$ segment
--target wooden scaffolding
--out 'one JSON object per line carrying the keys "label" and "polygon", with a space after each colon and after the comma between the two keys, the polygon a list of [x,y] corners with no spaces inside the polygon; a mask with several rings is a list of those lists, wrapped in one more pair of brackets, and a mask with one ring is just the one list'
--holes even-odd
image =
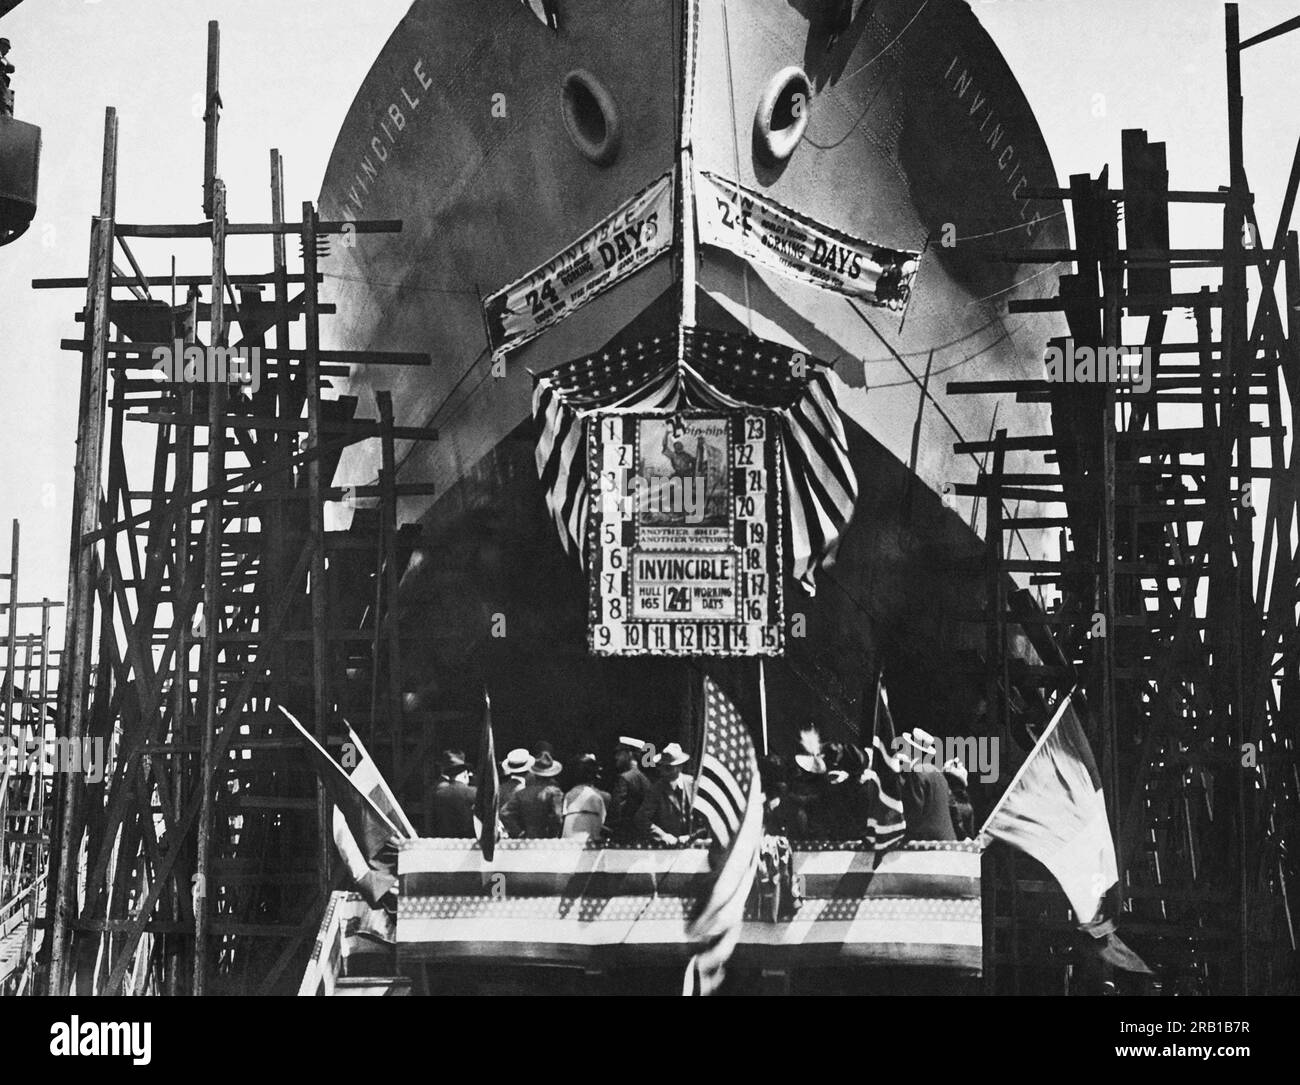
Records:
{"label": "wooden scaffolding", "polygon": [[48,599],[22,602],[19,588],[20,524],[12,522],[10,570],[0,575],[8,584],[7,601],[0,604],[6,627],[0,646],[4,654],[3,686],[0,690],[4,745],[0,752],[0,994],[26,994],[32,990],[34,953],[40,938],[39,928],[48,854],[49,804],[54,772],[62,767],[58,748],[52,743],[60,650],[51,646],[52,613],[64,604]]}
{"label": "wooden scaffolding", "polygon": [[[1229,182],[1215,191],[1169,191],[1164,145],[1135,130],[1122,133],[1122,186],[1111,187],[1107,171],[1034,196],[1069,201],[1075,245],[1070,250],[986,252],[988,259],[1072,263],[1054,299],[1010,301],[1010,312],[1063,312],[1074,344],[1149,351],[1152,380],[1085,385],[1043,380],[952,382],[954,394],[1014,394],[1018,401],[1050,404],[1053,432],[996,436],[958,447],[987,456],[978,480],[958,489],[987,501],[989,702],[999,706],[1004,741],[1042,715],[1041,694],[1078,688],[1086,702],[1117,848],[1120,879],[1106,907],[1124,936],[1156,970],[1161,985],[1185,993],[1294,991],[1296,971],[1297,816],[1300,806],[1295,743],[1300,722],[1300,670],[1297,499],[1300,478],[1293,429],[1300,399],[1300,273],[1296,233],[1288,230],[1300,182],[1299,144],[1271,246],[1264,246],[1242,158],[1241,52],[1296,25],[1296,21],[1241,43],[1235,5],[1227,5]],[[1088,969],[1065,899],[1040,866],[995,848],[990,855],[985,982],[990,992],[1068,991]],[[1170,204],[1197,204],[1223,220],[1221,248],[1171,248]],[[1060,531],[1059,554],[1050,560],[1010,560],[1010,533],[1027,528]],[[1010,573],[1053,588],[1060,601],[1045,614],[1029,591],[1014,591]],[[1008,472],[1003,461],[1012,449],[1042,454],[1043,472]],[[1165,333],[1179,309],[1191,316],[1195,337],[1171,342]],[[1028,638],[1038,660],[1019,667],[1009,651],[1012,637]],[[1044,506],[1049,515],[1020,515],[1023,504]],[[1247,283],[1253,271],[1259,284],[1252,308]],[[1133,321],[1145,321],[1145,336],[1132,337]]]}
{"label": "wooden scaffolding", "polygon": [[[341,883],[320,783],[276,706],[286,706],[324,740],[343,711],[362,733],[400,750],[403,740],[396,623],[387,621],[407,532],[398,530],[394,441],[432,439],[432,431],[394,426],[391,398],[378,394],[376,418],[358,418],[355,399],[322,397],[322,387],[362,365],[428,365],[426,354],[321,349],[321,322],[334,308],[320,299],[319,256],[357,234],[400,231],[398,221],[322,222],[309,201],[297,221],[286,219],[280,155],[270,151],[270,222],[228,222],[226,189],[218,171],[219,29],[208,25],[203,222],[161,225],[126,224],[116,220],[117,118],[106,111],[100,214],[92,220],[89,273],[85,279],[37,280],[36,288],[85,288],[84,335],[62,344],[83,358],[64,669],[57,714],[59,736],[103,738],[115,752],[103,782],[59,778],[49,879],[49,935],[39,963],[48,993],[263,993],[294,990],[330,891]],[[201,239],[210,243],[211,262],[193,274],[147,274],[147,240]],[[329,484],[344,448],[366,439],[380,442],[383,466],[376,484],[340,491]],[[227,240],[240,235],[270,240],[271,271],[234,275],[226,269]],[[261,380],[238,380],[218,370],[224,347],[254,352]],[[348,532],[325,529],[329,501],[359,503]],[[159,378],[154,366],[178,353],[213,368]],[[372,600],[362,620],[343,612],[340,594]],[[302,269],[291,270],[286,246],[297,237]]]}

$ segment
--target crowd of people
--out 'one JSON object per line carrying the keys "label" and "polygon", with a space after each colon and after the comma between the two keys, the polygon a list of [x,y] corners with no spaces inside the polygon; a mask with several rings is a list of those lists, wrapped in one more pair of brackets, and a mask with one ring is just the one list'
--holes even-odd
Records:
{"label": "crowd of people", "polygon": [[[612,778],[607,781],[598,759],[592,752],[579,755],[568,769],[555,756],[552,745],[540,741],[532,751],[525,748],[512,749],[499,765],[498,814],[500,835],[512,838],[569,838],[607,840],[618,843],[649,842],[684,844],[703,835],[702,823],[695,823],[692,814],[694,780],[683,768],[690,759],[678,743],[669,743],[661,752],[638,739],[621,738],[615,755]],[[447,749],[440,758],[439,777],[432,795],[431,832],[438,837],[471,837],[477,835],[476,793],[463,752]]]}
{"label": "crowd of people", "polygon": [[[709,835],[703,819],[693,813],[694,777],[685,769],[691,758],[676,741],[661,751],[637,738],[620,737],[610,775],[605,773],[595,753],[582,753],[566,769],[548,742],[511,750],[498,766],[498,830],[505,838],[571,838],[625,844],[654,842],[682,846]],[[876,786],[871,754],[850,743],[815,743],[791,759],[772,754],[759,760],[765,803],[765,832],[795,840],[860,840],[866,836],[870,788]],[[907,840],[961,840],[973,836],[973,811],[967,791],[967,770],[956,758],[939,768],[933,764],[936,740],[920,728],[906,733],[898,762]],[[431,832],[434,837],[477,837],[476,789],[463,751],[447,749],[441,756],[431,804]]]}
{"label": "crowd of people", "polygon": [[[858,840],[869,836],[867,822],[872,813],[871,792],[880,785],[873,769],[874,752],[846,742],[821,743],[814,732],[805,732],[803,750],[791,760],[772,754],[760,760],[766,804],[765,831],[794,840]],[[902,749],[896,754],[902,811],[908,840],[964,840],[974,836],[973,811],[967,788],[967,768],[956,757],[939,767],[935,763],[938,742],[927,732],[919,728],[902,734]]]}

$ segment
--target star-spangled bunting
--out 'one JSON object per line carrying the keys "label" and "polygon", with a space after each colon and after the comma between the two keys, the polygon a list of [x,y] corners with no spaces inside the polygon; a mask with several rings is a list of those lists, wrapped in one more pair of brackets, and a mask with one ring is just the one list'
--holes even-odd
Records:
{"label": "star-spangled bunting", "polygon": [[777,410],[783,449],[783,480],[791,533],[792,571],[811,594],[816,570],[833,562],[835,551],[856,504],[859,484],[849,459],[845,428],[825,368],[802,352],[750,336],[690,327],[677,334],[650,337],[562,364],[537,378],[532,410],[540,432],[535,456],[546,497],[564,548],[586,566],[584,549],[589,511],[586,456],[587,412],[602,408],[676,409],[765,407]]}

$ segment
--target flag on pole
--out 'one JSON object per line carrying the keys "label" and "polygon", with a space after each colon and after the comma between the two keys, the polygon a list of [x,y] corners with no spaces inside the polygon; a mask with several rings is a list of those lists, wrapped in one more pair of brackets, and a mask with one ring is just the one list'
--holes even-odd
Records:
{"label": "flag on pole", "polygon": [[480,822],[479,837],[480,848],[484,860],[490,862],[494,859],[497,835],[499,790],[491,716],[490,697],[484,688],[484,706],[483,727],[480,746],[475,813]]}
{"label": "flag on pole", "polygon": [[1117,863],[1098,769],[1073,705],[1073,691],[1062,699],[1045,731],[982,827],[981,840],[998,839],[1029,854],[1047,867],[1062,887],[1081,925],[1096,918],[1104,893],[1118,881]]}
{"label": "flag on pole", "polygon": [[687,937],[697,947],[686,971],[684,993],[712,994],[725,978],[725,967],[741,934],[744,910],[754,879],[762,840],[763,804],[756,755],[748,731],[734,706],[712,679],[706,677],[703,746],[693,810],[700,812],[711,827],[717,852],[713,866],[717,872],[702,909],[687,929]]}
{"label": "flag on pole", "polygon": [[867,799],[867,829],[865,840],[877,852],[886,851],[903,842],[906,826],[903,811],[900,767],[895,749],[895,731],[882,675],[878,675],[875,683],[871,741],[865,778]]}
{"label": "flag on pole", "polygon": [[552,30],[558,32],[558,15],[555,0],[521,0],[522,3],[532,11],[541,22]]}
{"label": "flag on pole", "polygon": [[418,835],[359,738],[349,726],[341,763],[329,754],[309,731],[281,705],[281,711],[303,740],[311,761],[335,808],[332,820],[333,837],[344,861],[363,894],[373,904],[397,883],[392,851],[395,840],[414,839]]}
{"label": "flag on pole", "polygon": [[342,765],[347,770],[350,766],[349,780],[352,785],[365,794],[400,832],[404,838],[416,838],[418,834],[356,732],[344,721],[348,738],[343,747]]}

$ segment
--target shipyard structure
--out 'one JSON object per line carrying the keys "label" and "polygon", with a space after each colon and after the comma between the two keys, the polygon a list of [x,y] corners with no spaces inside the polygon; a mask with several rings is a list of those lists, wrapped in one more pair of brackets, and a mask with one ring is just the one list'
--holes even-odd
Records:
{"label": "shipyard structure", "polygon": [[[33,768],[14,776],[28,828],[4,842],[7,984],[22,992],[336,994],[681,991],[759,992],[1184,993],[1286,990],[1295,980],[1296,467],[1291,436],[1300,370],[1290,302],[1300,299],[1292,171],[1277,229],[1258,221],[1242,151],[1241,61],[1289,26],[1242,39],[1235,5],[1226,5],[1228,156],[1192,189],[1171,189],[1159,133],[1115,132],[1115,167],[1059,180],[1025,93],[968,3],[956,0],[417,0],[389,37],[347,112],[316,201],[289,210],[272,150],[267,222],[230,222],[220,164],[220,29],[209,27],[201,219],[138,225],[117,221],[117,115],[110,109],[88,275],[33,283],[85,293],[67,348],[83,364],[66,623],[58,674],[7,719],[16,734],[52,705],[51,736],[109,751],[102,779]],[[1223,245],[1181,249],[1169,226],[1171,204],[1208,216]],[[160,240],[210,238],[211,265],[168,271]],[[227,268],[228,238],[264,236],[271,271]],[[620,785],[641,768],[652,803],[632,810]],[[9,625],[8,658],[52,651]],[[554,826],[518,805],[557,794]]]}

